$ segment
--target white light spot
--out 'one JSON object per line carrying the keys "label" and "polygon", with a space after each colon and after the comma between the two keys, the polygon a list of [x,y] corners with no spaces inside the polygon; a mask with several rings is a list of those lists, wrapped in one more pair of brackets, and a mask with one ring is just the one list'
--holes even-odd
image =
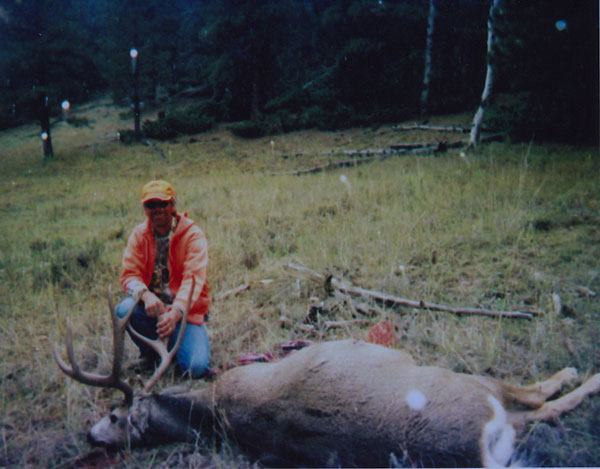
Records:
{"label": "white light spot", "polygon": [[351,195],[351,186],[349,181],[346,175],[345,174],[341,174],[340,177],[340,181],[345,185],[349,196]]}
{"label": "white light spot", "polygon": [[48,139],[48,133],[44,132],[42,132],[41,134],[41,138],[44,142],[45,141]]}
{"label": "white light spot", "polygon": [[62,109],[66,111],[68,111],[70,108],[70,102],[68,100],[64,100],[61,104]]}
{"label": "white light spot", "polygon": [[406,398],[406,402],[408,406],[414,410],[418,411],[422,411],[425,407],[427,403],[427,399],[423,393],[417,390],[412,390],[407,393]]}
{"label": "white light spot", "polygon": [[138,55],[138,53],[137,49],[133,48],[130,51],[130,56],[132,59],[136,59]]}
{"label": "white light spot", "polygon": [[564,20],[557,20],[555,24],[557,30],[559,31],[563,31],[567,29],[567,22]]}

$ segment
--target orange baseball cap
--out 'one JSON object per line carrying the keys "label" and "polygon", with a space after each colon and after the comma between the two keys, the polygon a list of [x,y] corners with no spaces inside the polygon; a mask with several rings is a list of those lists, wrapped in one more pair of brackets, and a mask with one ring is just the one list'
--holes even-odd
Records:
{"label": "orange baseball cap", "polygon": [[155,180],[147,183],[142,189],[142,198],[141,203],[143,204],[150,200],[155,200],[170,201],[175,199],[175,191],[173,187],[169,182],[161,180]]}

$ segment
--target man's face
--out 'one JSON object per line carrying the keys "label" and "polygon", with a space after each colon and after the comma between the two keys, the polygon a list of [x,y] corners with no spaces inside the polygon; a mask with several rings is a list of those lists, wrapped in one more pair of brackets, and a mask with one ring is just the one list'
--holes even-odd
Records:
{"label": "man's face", "polygon": [[157,233],[162,236],[166,235],[170,230],[172,226],[172,219],[176,211],[174,205],[173,201],[150,200],[144,204],[145,213],[150,220],[153,230]]}

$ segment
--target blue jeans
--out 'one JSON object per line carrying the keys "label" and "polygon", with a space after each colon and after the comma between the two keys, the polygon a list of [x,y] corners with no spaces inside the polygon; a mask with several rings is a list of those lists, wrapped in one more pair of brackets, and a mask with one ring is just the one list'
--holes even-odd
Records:
{"label": "blue jeans", "polygon": [[[188,323],[179,349],[176,355],[177,362],[184,373],[189,373],[194,380],[207,374],[210,369],[210,344],[205,326]],[[158,335],[156,329],[158,320],[147,316],[143,302],[139,302],[135,308],[129,320],[132,327],[142,335],[150,339],[156,339]],[[142,356],[153,358],[159,357],[155,351],[145,343],[130,333],[130,336],[139,349]],[[121,318],[125,317],[135,302],[134,298],[128,297],[119,304],[116,309],[117,315]],[[168,349],[172,348],[179,333],[181,323],[178,323],[174,332],[169,338]]]}

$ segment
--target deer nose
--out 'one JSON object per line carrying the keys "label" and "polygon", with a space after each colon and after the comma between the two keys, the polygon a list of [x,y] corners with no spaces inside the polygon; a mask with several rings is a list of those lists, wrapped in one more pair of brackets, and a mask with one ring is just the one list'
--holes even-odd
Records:
{"label": "deer nose", "polygon": [[99,445],[92,435],[91,430],[89,433],[88,431],[86,438],[88,443],[93,446],[97,446]]}

